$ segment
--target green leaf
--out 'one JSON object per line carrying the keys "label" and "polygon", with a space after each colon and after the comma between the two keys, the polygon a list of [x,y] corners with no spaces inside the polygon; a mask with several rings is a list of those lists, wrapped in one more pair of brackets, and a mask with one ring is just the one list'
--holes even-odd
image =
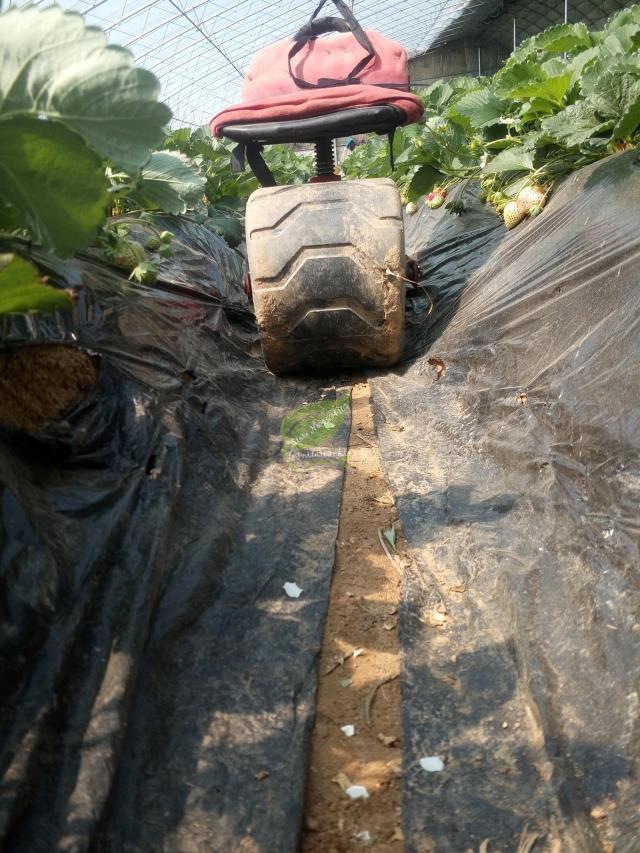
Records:
{"label": "green leaf", "polygon": [[500,118],[504,113],[507,106],[506,102],[495,95],[491,89],[485,88],[472,91],[463,96],[455,105],[455,110],[460,114],[470,119],[473,126],[477,128],[483,128],[500,122]]}
{"label": "green leaf", "polygon": [[105,220],[108,201],[107,184],[100,158],[90,150],[79,135],[60,123],[32,118],[16,118],[0,121],[0,196],[12,206],[20,224],[31,229],[35,241],[41,243],[45,249],[64,255],[85,247],[98,228]]}
{"label": "green leaf", "polygon": [[509,198],[516,198],[518,194],[528,183],[530,179],[529,175],[527,174],[504,186],[502,189],[504,195]]}
{"label": "green leaf", "polygon": [[244,237],[244,232],[242,223],[238,218],[221,213],[216,215],[210,216],[205,220],[204,225],[207,229],[220,236],[233,248],[237,247],[242,241]]}
{"label": "green leaf", "polygon": [[542,120],[542,128],[552,139],[561,144],[570,147],[579,146],[585,142],[598,131],[605,127],[599,119],[591,106],[585,100],[569,106],[555,115]]}
{"label": "green leaf", "polygon": [[175,214],[180,214],[195,206],[204,192],[206,181],[198,172],[186,156],[176,151],[158,151],[153,154],[143,170],[135,189],[127,195],[145,207],[155,208]]}
{"label": "green leaf", "polygon": [[640,5],[632,5],[627,8],[623,9],[617,13],[608,21],[604,31],[606,33],[611,33],[616,31],[622,27],[630,25],[640,24]]}
{"label": "green leaf", "polygon": [[541,130],[534,130],[532,129],[527,132],[523,139],[523,146],[525,150],[531,153],[534,158],[538,145],[550,142],[548,135]]}
{"label": "green leaf", "polygon": [[610,34],[604,39],[603,44],[604,49],[612,56],[619,55],[624,55],[625,51],[618,36],[618,32],[613,34]]}
{"label": "green leaf", "polygon": [[522,43],[514,54],[527,56],[537,52],[558,53],[572,52],[585,49],[592,46],[592,43],[589,32],[585,24],[581,22],[573,24],[561,24],[550,28],[534,36]]}
{"label": "green leaf", "polygon": [[71,302],[70,294],[66,291],[52,287],[43,282],[39,272],[35,266],[18,255],[12,254],[0,254],[0,314],[23,313],[34,311],[50,311],[60,308],[70,308]]}
{"label": "green leaf", "polygon": [[[616,41],[621,47],[624,53],[629,53],[637,49],[640,33],[640,21],[627,24],[620,27],[611,33],[610,37],[615,37]],[[606,47],[608,42],[609,36],[607,36],[604,43]]]}
{"label": "green leaf", "polygon": [[190,154],[190,143],[192,136],[191,128],[177,128],[167,135],[163,143],[163,149],[176,149],[186,154]]}
{"label": "green leaf", "polygon": [[565,72],[565,73],[534,82],[530,84],[518,87],[510,93],[511,97],[515,99],[527,99],[531,98],[542,99],[557,104],[561,103],[571,83],[571,72]]}
{"label": "green leaf", "polygon": [[537,121],[558,111],[560,105],[546,99],[535,97],[528,101],[524,102],[518,115],[524,123],[529,124],[532,122]]}
{"label": "green leaf", "polygon": [[565,60],[558,57],[554,57],[540,64],[544,74],[548,77],[552,77],[561,75],[568,72],[568,62]]}
{"label": "green leaf", "polygon": [[406,148],[394,157],[396,166],[411,165],[416,165],[419,161],[420,150],[412,145]]}
{"label": "green leaf", "polygon": [[588,101],[593,108],[604,116],[619,119],[626,115],[633,108],[640,98],[640,81],[636,73],[625,73],[621,67],[614,65],[604,68],[599,64],[589,69],[584,75],[582,83],[582,91]]}
{"label": "green leaf", "polygon": [[485,149],[489,151],[498,151],[517,146],[521,144],[519,140],[513,137],[505,137],[485,143]]}
{"label": "green leaf", "polygon": [[453,87],[457,94],[459,94],[482,88],[488,85],[488,81],[485,79],[478,80],[478,78],[466,76],[461,76],[449,80],[449,84]]}
{"label": "green leaf", "polygon": [[416,172],[412,178],[408,190],[408,196],[409,200],[414,201],[421,196],[430,192],[436,184],[442,181],[443,175],[430,164],[423,164]]}
{"label": "green leaf", "polygon": [[638,100],[629,107],[614,127],[611,135],[613,139],[629,140],[640,124],[640,88],[638,88]]}
{"label": "green leaf", "polygon": [[534,165],[531,155],[520,146],[508,148],[502,151],[488,163],[484,170],[485,174],[496,174],[513,171],[528,171],[532,169]]}
{"label": "green leaf", "polygon": [[548,29],[534,38],[535,43],[537,48],[549,52],[565,53],[589,48],[592,44],[587,26],[582,22],[571,24],[562,24]]}
{"label": "green leaf", "polygon": [[445,81],[437,81],[426,89],[418,92],[425,108],[438,111],[446,105],[454,95],[454,89]]}
{"label": "green leaf", "polygon": [[147,162],[151,151],[162,144],[165,126],[172,116],[169,108],[157,101],[160,88],[157,79],[148,71],[135,67],[132,55],[122,48],[107,45],[106,35],[96,27],[86,27],[80,15],[52,6],[43,10],[30,6],[11,9],[0,16],[0,117],[22,115],[42,116],[63,122],[83,137],[96,152],[126,171],[135,172]]}
{"label": "green leaf", "polygon": [[575,85],[581,77],[586,67],[597,59],[601,54],[601,49],[597,46],[583,51],[573,58],[569,64],[567,69],[572,73],[571,86]]}
{"label": "green leaf", "polygon": [[545,73],[540,64],[530,58],[520,62],[507,62],[503,68],[497,72],[493,79],[493,83],[492,88],[498,97],[509,98],[512,91],[520,86],[527,85],[537,80],[542,80],[546,77]]}

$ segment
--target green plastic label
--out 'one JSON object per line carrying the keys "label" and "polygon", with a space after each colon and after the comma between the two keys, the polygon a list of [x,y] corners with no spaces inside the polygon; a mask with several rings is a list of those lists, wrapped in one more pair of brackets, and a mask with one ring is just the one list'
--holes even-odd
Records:
{"label": "green plastic label", "polygon": [[343,466],[346,460],[346,437],[343,447],[337,448],[333,444],[337,433],[344,424],[350,408],[350,395],[343,395],[333,400],[323,400],[301,406],[291,412],[283,418],[280,430],[283,440],[282,452],[288,464],[337,464]]}

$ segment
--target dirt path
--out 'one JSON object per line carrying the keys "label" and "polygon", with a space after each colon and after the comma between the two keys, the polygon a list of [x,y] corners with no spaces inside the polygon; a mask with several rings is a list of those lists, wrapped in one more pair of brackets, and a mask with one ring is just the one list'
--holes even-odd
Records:
{"label": "dirt path", "polygon": [[[401,769],[399,657],[397,614],[400,574],[383,549],[378,530],[389,530],[397,517],[390,494],[383,479],[374,435],[368,383],[354,385],[352,398],[353,416],[331,593],[320,663],[316,728],[312,738],[304,836],[301,846],[302,853],[346,853],[370,848],[391,853],[401,853],[404,847],[401,829]],[[344,789],[350,785],[365,786],[368,799],[350,799]],[[340,728],[351,724],[356,733],[349,737]]]}

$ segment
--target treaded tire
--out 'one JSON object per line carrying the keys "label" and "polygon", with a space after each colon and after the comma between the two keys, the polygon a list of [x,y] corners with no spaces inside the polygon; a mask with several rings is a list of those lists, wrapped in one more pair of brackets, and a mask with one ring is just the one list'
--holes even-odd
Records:
{"label": "treaded tire", "polygon": [[389,179],[368,179],[258,189],[248,200],[246,215],[247,248],[256,316],[267,366],[276,373],[362,366],[390,366],[398,361],[403,351],[405,282],[387,272],[404,275],[405,259],[401,202],[395,184]]}

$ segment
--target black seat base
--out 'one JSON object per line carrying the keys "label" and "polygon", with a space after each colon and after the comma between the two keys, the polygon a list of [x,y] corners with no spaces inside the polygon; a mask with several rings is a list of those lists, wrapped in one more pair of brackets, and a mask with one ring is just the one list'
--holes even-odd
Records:
{"label": "black seat base", "polygon": [[395,105],[383,104],[366,106],[337,111],[323,115],[290,120],[231,124],[222,127],[222,135],[234,141],[245,144],[250,142],[262,144],[308,142],[366,133],[388,134],[406,121],[406,113]]}

